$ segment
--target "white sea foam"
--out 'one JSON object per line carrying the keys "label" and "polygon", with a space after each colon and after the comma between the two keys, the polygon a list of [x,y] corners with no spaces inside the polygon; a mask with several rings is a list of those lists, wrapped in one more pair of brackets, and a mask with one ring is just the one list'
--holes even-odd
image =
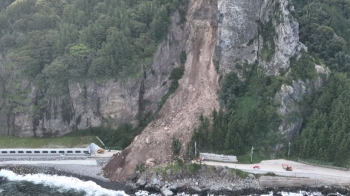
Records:
{"label": "white sea foam", "polygon": [[[281,192],[279,193],[283,196],[302,196],[306,195],[319,196],[323,196],[322,193],[318,192],[310,192],[304,191],[300,191],[296,193],[286,192]],[[273,196],[273,192],[269,193],[271,194],[265,195],[260,195],[263,196]],[[338,194],[336,195],[340,196],[342,195]]]}
{"label": "white sea foam", "polygon": [[[300,191],[296,193],[286,192],[281,192],[279,193],[283,196],[302,196],[306,195],[319,196],[323,196],[322,193],[318,192],[312,192]],[[136,196],[153,196],[154,194],[150,194],[150,193],[146,191],[141,190],[135,193]],[[177,193],[176,196],[199,196],[196,194],[190,194],[186,193],[182,192],[184,193]],[[270,194],[259,195],[262,196],[273,196],[273,192],[268,193]],[[209,196],[216,196],[213,194],[209,194]],[[160,194],[155,194],[157,196],[162,195]],[[341,196],[343,195],[337,194],[337,196]]]}
{"label": "white sea foam", "polygon": [[69,177],[53,175],[40,174],[36,174],[18,175],[11,171],[7,170],[0,170],[0,177],[4,177],[11,181],[27,181],[31,182],[35,184],[43,184],[52,187],[57,187],[61,191],[73,189],[86,192],[86,196],[128,196],[122,191],[115,191],[106,189],[101,187],[94,182],[90,181],[83,181],[73,177]]}

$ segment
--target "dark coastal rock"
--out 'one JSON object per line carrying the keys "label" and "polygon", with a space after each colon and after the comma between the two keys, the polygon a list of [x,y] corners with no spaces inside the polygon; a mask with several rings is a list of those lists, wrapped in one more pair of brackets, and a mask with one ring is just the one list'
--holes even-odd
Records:
{"label": "dark coastal rock", "polygon": [[192,186],[190,187],[189,188],[190,192],[196,192],[194,193],[201,192],[202,192],[202,189],[197,186]]}
{"label": "dark coastal rock", "polygon": [[125,193],[130,195],[131,194],[135,194],[133,193],[137,192],[138,188],[135,183],[129,182],[125,184],[123,188],[123,189]]}
{"label": "dark coastal rock", "polygon": [[224,169],[220,171],[219,175],[220,177],[224,177],[228,175],[229,173],[230,172],[226,169]]}
{"label": "dark coastal rock", "polygon": [[255,176],[252,174],[248,174],[248,178],[253,179],[255,179]]}
{"label": "dark coastal rock", "polygon": [[349,190],[347,188],[337,187],[336,187],[335,191],[342,195],[348,195],[349,194]]}
{"label": "dark coastal rock", "polygon": [[157,174],[153,174],[153,175],[150,180],[150,184],[154,186],[159,186],[160,182],[159,176]]}
{"label": "dark coastal rock", "polygon": [[138,175],[135,173],[132,174],[127,177],[127,181],[131,181],[136,182]]}
{"label": "dark coastal rock", "polygon": [[21,192],[27,192],[27,186],[23,184],[18,184],[17,186],[16,184],[16,189]]}
{"label": "dark coastal rock", "polygon": [[147,181],[147,176],[145,175],[143,175],[137,180],[136,185],[139,186],[141,188],[142,188],[146,185]]}
{"label": "dark coastal rock", "polygon": [[162,187],[161,177],[156,174],[153,174],[149,181],[145,186],[145,189],[148,191],[154,192],[153,191],[159,192],[161,187]]}
{"label": "dark coastal rock", "polygon": [[165,196],[170,196],[174,195],[174,193],[166,187],[162,187],[161,190],[162,195]]}
{"label": "dark coastal rock", "polygon": [[167,170],[166,171],[167,175],[172,175],[172,171],[169,169]]}
{"label": "dark coastal rock", "polygon": [[251,189],[241,189],[243,190],[233,191],[226,191],[222,190],[218,191],[208,191],[208,194],[211,195],[224,195],[237,196],[246,195],[250,195],[256,191],[255,189],[249,190]]}
{"label": "dark coastal rock", "polygon": [[321,192],[323,195],[327,195],[331,193],[332,193],[332,189],[329,187],[324,187],[321,191]]}
{"label": "dark coastal rock", "polygon": [[179,185],[179,184],[175,182],[175,183],[170,184],[168,187],[171,191],[178,191]]}
{"label": "dark coastal rock", "polygon": [[153,186],[149,184],[148,183],[145,187],[145,191],[146,190],[150,192],[160,192],[160,187],[158,186]]}
{"label": "dark coastal rock", "polygon": [[216,171],[220,172],[221,171],[225,168],[222,166],[215,166]]}

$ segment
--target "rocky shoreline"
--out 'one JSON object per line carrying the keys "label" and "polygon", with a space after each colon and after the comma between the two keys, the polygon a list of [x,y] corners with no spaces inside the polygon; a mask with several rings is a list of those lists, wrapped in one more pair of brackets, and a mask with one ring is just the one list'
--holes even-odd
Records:
{"label": "rocky shoreline", "polygon": [[[112,182],[102,176],[101,169],[108,160],[100,160],[98,166],[66,165],[12,165],[0,166],[0,169],[6,169],[22,175],[27,174],[42,173],[52,175],[56,175],[74,177],[78,178],[84,181],[92,181],[104,188],[114,190],[123,190],[129,195],[135,195],[136,192],[143,190],[160,195],[168,196],[180,193],[203,195],[259,195],[264,194],[281,195],[280,192],[297,192],[304,191],[304,195],[313,192],[318,192],[324,195],[329,195],[337,193],[344,195],[350,195],[349,187],[333,186],[307,187],[274,187],[273,184],[267,188],[260,186],[259,179],[263,176],[257,175],[249,174],[236,170],[220,166],[215,166],[199,165],[197,169],[191,172],[186,169],[175,171],[171,169],[153,169],[145,171],[141,174],[135,173],[129,177],[125,183]],[[274,176],[270,176],[272,179]]]}
{"label": "rocky shoreline", "polygon": [[[183,192],[191,194],[204,195],[266,195],[281,195],[280,192],[293,192],[298,193],[302,191],[304,195],[311,195],[311,193],[318,192],[324,195],[330,195],[338,193],[345,195],[350,195],[349,187],[333,186],[326,186],[312,187],[302,186],[296,187],[284,186],[276,187],[272,181],[269,187],[261,187],[260,184],[259,179],[264,176],[245,173],[241,171],[220,166],[212,167],[214,166],[201,165],[199,169],[193,174],[187,172],[181,171],[181,173],[173,173],[170,169],[163,171],[154,171],[146,172],[141,175],[134,175],[129,177],[125,186],[129,193],[135,190],[145,190],[151,192],[158,192],[165,196],[175,195]],[[307,181],[309,179],[302,179],[294,178],[295,180],[303,182],[303,180]],[[275,176],[267,176],[270,178],[282,178]],[[294,179],[289,176],[288,179]]]}

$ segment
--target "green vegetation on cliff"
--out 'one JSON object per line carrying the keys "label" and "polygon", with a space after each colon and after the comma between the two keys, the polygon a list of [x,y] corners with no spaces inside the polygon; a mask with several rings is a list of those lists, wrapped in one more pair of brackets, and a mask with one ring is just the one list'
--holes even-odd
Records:
{"label": "green vegetation on cliff", "polygon": [[0,148],[59,148],[64,147],[71,148],[75,147],[79,148],[83,148],[87,147],[90,143],[95,143],[98,145],[103,147],[103,145],[93,136],[83,136],[79,137],[71,137],[49,138],[29,138],[7,137],[0,137]]}
{"label": "green vegetation on cliff", "polygon": [[331,73],[327,83],[304,101],[303,107],[303,114],[304,122],[299,134],[296,139],[293,146],[294,156],[331,162],[335,165],[343,166],[349,163],[350,147],[350,126],[349,122],[350,110],[349,100],[350,94],[350,50],[349,46],[350,42],[350,0],[310,0],[310,1],[296,0],[292,1],[296,9],[295,13],[300,25],[300,41],[308,47],[308,52],[317,59],[319,64],[324,64],[331,69]]}
{"label": "green vegetation on cliff", "polygon": [[[0,111],[9,118],[22,112],[30,115],[34,128],[44,118],[49,98],[59,96],[63,98],[69,97],[69,83],[74,82],[94,81],[101,82],[111,79],[119,80],[138,79],[142,71],[141,67],[147,69],[153,62],[154,55],[160,43],[165,40],[171,23],[170,16],[179,9],[181,23],[185,22],[184,11],[186,0],[146,0],[142,1],[132,0],[103,0],[99,1],[85,0],[76,0],[72,1],[60,0],[3,0],[0,6],[0,62],[1,66],[0,83],[1,88],[0,97],[2,95]],[[113,130],[103,127],[88,131],[87,133],[98,135],[108,144],[123,147],[127,146],[131,141],[150,120],[150,114],[139,114],[139,126],[134,129],[130,128],[131,125],[122,125],[118,130]],[[173,83],[167,97],[178,87],[177,80],[183,75],[182,67],[173,71],[170,79]],[[30,87],[29,83],[34,84],[35,93],[29,98]],[[35,100],[31,111],[23,111],[24,106],[28,106]],[[187,58],[185,53],[181,55],[181,63]],[[69,110],[71,106],[67,104],[65,108]],[[9,131],[9,136],[17,134]],[[105,119],[107,125],[109,119]],[[118,137],[114,136],[117,131]]]}
{"label": "green vegetation on cliff", "polygon": [[307,1],[301,0],[292,0],[293,4],[295,7],[295,14],[300,25],[300,41],[308,47],[308,52],[325,63],[330,68],[332,72],[338,71],[348,74],[350,73],[350,53],[349,49],[350,37],[350,0],[311,0]]}
{"label": "green vegetation on cliff", "polygon": [[221,90],[219,94],[220,100],[226,112],[222,110],[213,112],[210,119],[202,117],[200,119],[201,125],[195,130],[190,148],[195,140],[199,151],[216,152],[228,154],[243,155],[254,145],[254,148],[267,156],[269,152],[269,148],[274,146],[277,142],[281,141],[276,131],[281,121],[277,113],[277,105],[273,102],[273,97],[280,88],[282,83],[282,77],[275,77],[271,76],[267,77],[258,69],[257,63],[250,65],[244,63],[244,67],[251,67],[245,73],[246,80],[243,83],[234,72],[226,75],[221,83]]}
{"label": "green vegetation on cliff", "polygon": [[44,91],[52,85],[58,86],[53,93],[64,93],[67,88],[67,81],[80,81],[86,79],[103,79],[133,77],[141,73],[139,65],[150,65],[153,60],[153,56],[160,42],[165,39],[170,23],[170,16],[180,6],[181,0],[175,0],[170,2],[162,0],[132,1],[114,0],[92,1],[81,0],[69,1],[50,1],[25,0],[16,1],[0,12],[0,50],[10,52],[12,61],[12,65],[21,77],[26,78],[38,84]]}
{"label": "green vegetation on cliff", "polygon": [[[188,151],[190,156],[193,156],[193,142],[196,141],[198,150],[239,155],[247,158],[252,146],[259,155],[270,155],[277,143],[287,144],[279,135],[278,128],[281,121],[277,111],[278,104],[273,102],[275,94],[279,91],[282,84],[290,85],[292,80],[302,80],[310,84],[317,75],[314,65],[326,65],[332,73],[325,80],[324,86],[303,98],[306,99],[298,104],[303,120],[302,126],[291,147],[291,157],[308,158],[332,162],[336,165],[348,164],[350,155],[350,112],[349,108],[350,88],[350,0],[291,0],[296,10],[292,13],[300,23],[300,41],[307,46],[308,50],[302,52],[302,56],[291,58],[289,74],[283,73],[279,76],[273,77],[262,75],[256,67],[251,68],[246,64],[237,67],[249,68],[249,74],[244,72],[243,82],[233,73],[227,74],[222,80],[219,95],[223,110],[213,112],[209,119],[201,117],[201,124],[195,131]],[[273,52],[271,38],[274,34],[273,26],[269,23],[265,26],[258,21],[260,31],[269,45],[264,45],[261,52],[262,60],[268,62]],[[278,152],[280,156],[287,156],[288,149],[284,148]]]}
{"label": "green vegetation on cliff", "polygon": [[350,78],[346,75],[342,73],[335,73],[329,80],[327,84],[306,100],[307,103],[305,107],[305,122],[300,134],[296,139],[295,143],[296,151],[299,152],[299,156],[303,158],[309,158],[331,162],[334,162],[335,165],[341,165],[348,164],[350,152],[350,102],[349,104],[350,96]]}

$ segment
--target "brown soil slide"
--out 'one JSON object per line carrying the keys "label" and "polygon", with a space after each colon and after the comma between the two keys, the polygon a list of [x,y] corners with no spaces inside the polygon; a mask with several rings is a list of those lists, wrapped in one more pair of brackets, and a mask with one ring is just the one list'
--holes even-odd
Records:
{"label": "brown soil slide", "polygon": [[140,135],[135,138],[131,145],[124,150],[121,156],[116,156],[108,163],[104,169],[106,177],[116,181],[124,181],[128,176],[134,172],[134,168],[139,164],[145,163],[148,160],[152,160],[150,164],[161,164],[169,162],[173,158],[172,149],[172,138],[178,138],[182,143],[182,151],[184,151],[186,143],[188,143],[192,135],[193,131],[199,124],[199,115],[209,116],[214,109],[218,109],[219,105],[217,97],[218,83],[218,77],[212,59],[215,49],[217,33],[217,0],[191,0],[189,4],[187,15],[187,22],[185,28],[187,35],[186,52],[187,50],[187,60],[185,64],[185,72],[183,77],[179,82],[179,87],[175,93],[171,95],[159,113],[158,118],[149,124]]}

